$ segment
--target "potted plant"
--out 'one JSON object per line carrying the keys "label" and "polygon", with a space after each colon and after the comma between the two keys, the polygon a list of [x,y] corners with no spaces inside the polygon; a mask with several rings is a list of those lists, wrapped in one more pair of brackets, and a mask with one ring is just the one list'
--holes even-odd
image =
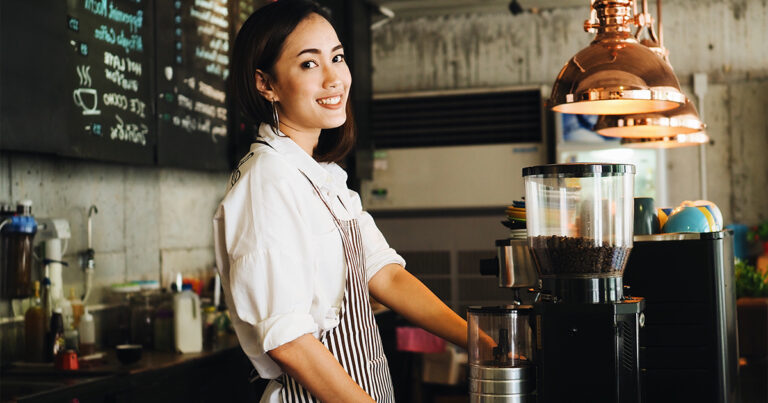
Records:
{"label": "potted plant", "polygon": [[737,259],[734,268],[736,281],[737,309],[740,357],[766,357],[768,353],[768,273],[759,270],[745,261]]}

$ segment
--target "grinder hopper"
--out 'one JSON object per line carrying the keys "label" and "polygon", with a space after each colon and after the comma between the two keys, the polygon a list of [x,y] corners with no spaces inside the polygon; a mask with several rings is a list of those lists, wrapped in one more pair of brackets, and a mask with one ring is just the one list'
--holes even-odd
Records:
{"label": "grinder hopper", "polygon": [[592,302],[615,301],[622,299],[622,275],[632,246],[633,228],[633,191],[635,167],[628,164],[575,163],[537,166],[523,168],[523,175],[525,179],[528,240],[544,290],[549,291],[556,299],[577,302]]}

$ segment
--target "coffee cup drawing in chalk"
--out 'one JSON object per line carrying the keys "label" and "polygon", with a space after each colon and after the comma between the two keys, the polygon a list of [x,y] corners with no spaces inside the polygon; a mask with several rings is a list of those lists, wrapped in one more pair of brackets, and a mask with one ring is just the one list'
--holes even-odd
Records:
{"label": "coffee cup drawing in chalk", "polygon": [[708,208],[701,206],[680,206],[672,211],[662,229],[663,233],[673,233],[692,232],[696,233],[709,232],[713,232],[717,231],[717,225],[713,216]]}
{"label": "coffee cup drawing in chalk", "polygon": [[88,88],[78,88],[73,91],[73,100],[76,105],[82,109],[82,114],[87,116],[92,115],[100,115],[101,111],[98,108],[98,93],[96,89]]}

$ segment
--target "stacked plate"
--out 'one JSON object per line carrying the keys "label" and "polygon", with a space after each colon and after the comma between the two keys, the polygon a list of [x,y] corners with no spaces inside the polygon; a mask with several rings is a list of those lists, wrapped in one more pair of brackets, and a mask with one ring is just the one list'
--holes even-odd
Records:
{"label": "stacked plate", "polygon": [[526,216],[525,201],[513,201],[513,205],[506,208],[506,213],[507,219],[501,223],[508,228],[513,229],[526,229]]}

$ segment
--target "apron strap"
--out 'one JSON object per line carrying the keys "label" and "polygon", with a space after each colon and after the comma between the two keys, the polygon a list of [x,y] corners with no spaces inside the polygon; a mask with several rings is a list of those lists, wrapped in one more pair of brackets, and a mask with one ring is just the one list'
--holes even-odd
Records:
{"label": "apron strap", "polygon": [[333,218],[337,225],[340,225],[342,220],[339,219],[335,214],[327,201],[315,184],[314,184],[304,172],[299,169],[299,170],[309,182],[312,186],[318,196],[331,214]]}

